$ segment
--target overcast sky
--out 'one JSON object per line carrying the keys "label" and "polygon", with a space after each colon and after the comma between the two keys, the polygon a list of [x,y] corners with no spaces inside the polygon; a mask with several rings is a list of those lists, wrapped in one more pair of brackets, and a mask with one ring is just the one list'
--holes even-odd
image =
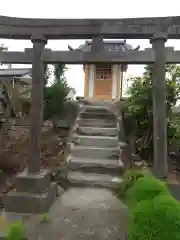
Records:
{"label": "overcast sky", "polygon": [[[38,18],[117,18],[140,17],[172,16],[176,16],[180,15],[180,0],[174,0],[169,1],[161,0],[153,0],[149,1],[141,0],[110,0],[112,1],[104,0],[87,0],[89,1],[81,0],[50,0],[52,1],[44,0],[33,0],[29,1],[21,0],[0,0],[0,15],[19,17]],[[81,65],[69,65],[67,75],[68,83],[76,89],[77,95],[83,95],[84,83],[84,73]],[[83,40],[67,40],[65,41],[49,41],[46,47],[56,50],[67,50],[68,43],[73,47],[77,47],[85,41]],[[7,40],[1,39],[0,43],[4,43],[11,50],[22,50],[27,47],[32,47],[31,41]],[[140,45],[142,50],[147,47],[150,47],[149,40],[128,40],[126,41],[134,46]],[[126,76],[139,75],[142,71],[142,66],[136,66],[130,65]],[[166,46],[174,46],[175,50],[180,50],[180,40],[177,41],[173,40],[169,40],[166,44]]]}

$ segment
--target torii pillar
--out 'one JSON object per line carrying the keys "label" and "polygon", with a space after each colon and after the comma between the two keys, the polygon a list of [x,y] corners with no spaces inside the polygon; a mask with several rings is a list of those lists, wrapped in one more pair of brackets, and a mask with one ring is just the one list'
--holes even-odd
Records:
{"label": "torii pillar", "polygon": [[24,213],[43,213],[48,211],[51,205],[55,199],[57,194],[57,183],[50,183],[50,171],[48,170],[41,169],[41,131],[43,120],[43,105],[44,83],[44,65],[41,58],[43,51],[47,41],[44,36],[34,35],[36,36],[32,36],[33,49],[32,56],[32,103],[31,108],[30,131],[30,151],[29,155],[28,168],[24,172],[17,176],[17,183],[16,190],[11,191],[5,198],[5,210],[9,212]]}
{"label": "torii pillar", "polygon": [[43,108],[44,86],[44,65],[41,59],[41,56],[45,46],[47,42],[46,38],[43,36],[32,36],[31,40],[33,44],[33,48],[32,81],[32,94],[31,92],[32,102],[30,116],[30,156],[28,164],[28,172],[34,174],[38,173],[40,172],[41,164],[41,159],[40,161],[41,153],[41,145],[40,147],[41,139],[41,131],[43,120]]}
{"label": "torii pillar", "polygon": [[153,105],[153,130],[154,152],[154,172],[155,176],[163,179],[167,178],[168,172],[167,149],[167,135],[166,110],[167,112],[166,105],[166,99],[167,93],[165,77],[165,43],[167,39],[167,34],[159,32],[160,33],[155,33],[150,41],[153,47],[155,58],[153,66],[153,79],[152,83]]}

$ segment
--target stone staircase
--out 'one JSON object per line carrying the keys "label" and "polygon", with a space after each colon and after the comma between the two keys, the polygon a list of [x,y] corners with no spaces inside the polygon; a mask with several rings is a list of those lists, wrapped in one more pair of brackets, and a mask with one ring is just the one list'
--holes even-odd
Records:
{"label": "stone staircase", "polygon": [[70,144],[70,154],[67,160],[68,164],[68,180],[72,186],[77,186],[81,187],[85,186],[92,187],[100,187],[113,188],[117,183],[121,181],[120,177],[124,167],[122,163],[119,158],[120,154],[120,146],[118,141],[117,132],[117,118],[115,114],[111,112],[106,104],[101,104],[97,103],[95,104],[88,104],[82,106],[79,116],[76,122],[76,126],[72,135],[72,141]]}

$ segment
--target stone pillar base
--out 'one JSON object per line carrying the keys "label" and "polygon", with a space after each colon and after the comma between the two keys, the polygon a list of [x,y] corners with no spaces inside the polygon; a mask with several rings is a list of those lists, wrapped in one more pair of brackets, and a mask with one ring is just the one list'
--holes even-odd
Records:
{"label": "stone pillar base", "polygon": [[30,174],[26,171],[17,176],[17,185],[15,190],[13,190],[6,195],[4,199],[4,203],[5,209],[6,212],[29,213],[36,213],[34,214],[44,213],[48,212],[49,209],[56,198],[57,194],[57,184],[55,183],[50,183],[50,171],[44,170],[43,170],[38,174]]}

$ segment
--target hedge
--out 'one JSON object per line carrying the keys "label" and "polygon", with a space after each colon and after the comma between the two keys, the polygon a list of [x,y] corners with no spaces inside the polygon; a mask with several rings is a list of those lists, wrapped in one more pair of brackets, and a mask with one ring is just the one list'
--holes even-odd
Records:
{"label": "hedge", "polygon": [[128,232],[128,240],[180,240],[180,204],[169,194],[160,194],[155,197],[151,199],[145,200],[140,201],[133,210],[131,216]]}
{"label": "hedge", "polygon": [[129,207],[130,213],[129,225],[128,232],[128,240],[180,240],[180,203],[173,198],[168,189],[166,183],[153,177],[152,175],[148,174],[143,174],[145,175],[135,180],[131,186],[127,189],[126,193],[127,203]]}
{"label": "hedge", "polygon": [[140,178],[135,182],[134,183],[131,188],[128,189],[126,194],[128,201],[129,208],[134,206],[141,201],[146,200],[151,200],[155,197],[160,194],[165,194],[169,195],[170,194],[165,182],[162,181],[157,179],[150,175],[146,175],[146,176]]}

